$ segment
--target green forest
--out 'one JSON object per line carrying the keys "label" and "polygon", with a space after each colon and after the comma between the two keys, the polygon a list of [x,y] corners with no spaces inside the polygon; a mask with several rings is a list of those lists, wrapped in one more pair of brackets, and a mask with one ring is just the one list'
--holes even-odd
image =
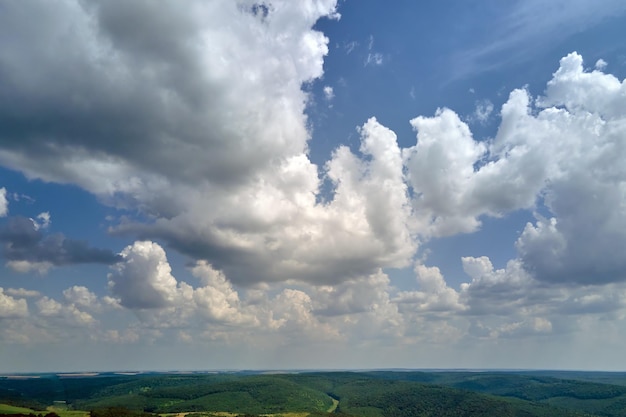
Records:
{"label": "green forest", "polygon": [[563,417],[584,416],[626,417],[626,374],[577,372],[446,372],[380,371],[376,372],[311,372],[266,374],[259,372],[168,374],[150,373],[134,375],[102,374],[87,377],[67,376],[51,374],[27,378],[0,377],[0,415],[80,417],[133,417],[164,416],[191,417],[230,416],[258,416],[262,415],[302,417],[339,416],[386,417],[441,416]]}

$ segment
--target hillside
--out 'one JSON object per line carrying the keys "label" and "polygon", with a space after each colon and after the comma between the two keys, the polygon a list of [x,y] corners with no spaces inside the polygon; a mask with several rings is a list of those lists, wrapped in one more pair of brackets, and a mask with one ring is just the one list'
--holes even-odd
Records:
{"label": "hillside", "polygon": [[112,407],[122,407],[140,412],[158,413],[221,412],[250,415],[292,413],[315,416],[334,415],[373,417],[453,416],[552,417],[575,417],[590,416],[617,417],[626,416],[626,386],[562,379],[549,376],[508,373],[444,372],[319,372],[269,375],[238,373],[202,374],[185,375],[163,374],[63,378],[53,375],[28,380],[0,379],[0,403],[24,406],[37,410],[44,410],[55,401],[64,401],[71,410],[103,410]]}

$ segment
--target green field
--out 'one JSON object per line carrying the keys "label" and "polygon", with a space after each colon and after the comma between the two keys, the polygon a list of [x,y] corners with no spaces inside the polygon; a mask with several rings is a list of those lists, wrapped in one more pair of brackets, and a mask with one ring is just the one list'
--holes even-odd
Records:
{"label": "green field", "polygon": [[0,403],[0,414],[9,414],[22,413],[27,414],[33,412],[33,410],[28,408],[3,404]]}

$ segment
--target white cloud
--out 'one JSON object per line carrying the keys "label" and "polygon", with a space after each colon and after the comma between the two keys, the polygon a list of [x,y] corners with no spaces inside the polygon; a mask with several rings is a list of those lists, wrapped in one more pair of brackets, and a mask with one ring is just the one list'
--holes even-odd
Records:
{"label": "white cloud", "polygon": [[333,87],[329,86],[324,86],[323,90],[325,98],[328,101],[332,101],[332,100],[334,97],[334,92]]}
{"label": "white cloud", "polygon": [[465,201],[472,196],[471,191],[474,174],[474,164],[481,159],[486,152],[486,146],[482,143],[474,141],[467,125],[460,120],[457,114],[448,109],[440,109],[433,118],[419,117],[411,120],[411,124],[417,131],[417,145],[403,150],[403,155],[408,171],[408,180],[415,196],[414,209],[420,223],[418,230],[424,235],[441,236],[476,230],[480,224],[476,217],[476,211],[480,212],[481,207],[473,207]]}
{"label": "white cloud", "polygon": [[1,189],[0,187],[0,217],[5,217],[8,213],[8,204],[6,188],[2,187]]}
{"label": "white cloud", "polygon": [[436,312],[454,312],[463,310],[467,308],[460,303],[458,292],[448,286],[438,267],[428,267],[417,263],[414,269],[420,290],[418,291],[408,291],[400,292],[394,300],[403,307],[429,313]]}
{"label": "white cloud", "polygon": [[26,300],[13,298],[9,294],[5,294],[4,289],[0,286],[0,319],[5,319],[25,317],[28,316],[28,308]]}
{"label": "white cloud", "polygon": [[53,264],[49,262],[36,262],[24,260],[12,260],[6,262],[6,266],[17,272],[22,273],[26,273],[34,271],[42,275],[46,274],[53,266]]}
{"label": "white cloud", "polygon": [[204,261],[199,261],[192,269],[192,274],[201,279],[203,286],[195,290],[193,294],[193,300],[199,311],[210,320],[226,323],[237,324],[245,323],[250,324],[258,324],[258,320],[253,316],[249,314],[245,314],[241,312],[241,305],[238,293],[235,291],[222,273],[213,269],[211,265]]}
{"label": "white cloud", "polygon": [[158,244],[147,241],[138,241],[124,249],[120,254],[124,260],[112,266],[113,271],[108,275],[109,287],[115,296],[120,298],[121,305],[133,309],[143,309],[162,308],[173,305],[178,295],[177,281],[171,274],[171,268],[167,260],[165,252]]}
{"label": "white cloud", "polygon": [[140,340],[140,336],[137,331],[130,329],[121,332],[115,329],[111,329],[106,331],[102,337],[103,340],[109,342],[119,344],[135,343]]}
{"label": "white cloud", "polygon": [[470,117],[470,121],[476,121],[484,125],[489,119],[494,109],[493,103],[489,100],[482,100],[476,102],[474,113]]}
{"label": "white cloud", "polygon": [[531,142],[525,147],[535,147],[548,155],[548,185],[544,191],[544,201],[552,216],[549,220],[538,215],[536,225],[528,224],[516,244],[525,267],[538,279],[553,282],[605,283],[626,280],[626,263],[618,250],[626,241],[626,213],[623,209],[626,199],[626,170],[623,163],[626,153],[622,140],[626,118],[626,85],[612,76],[598,71],[584,72],[581,57],[574,52],[561,60],[561,66],[549,83],[545,96],[536,101],[545,108],[535,118],[541,125],[524,135],[550,135],[552,142],[545,144]]}
{"label": "white cloud", "polygon": [[[45,180],[75,183],[119,207],[138,201],[150,202],[151,209],[164,214],[172,202],[159,202],[154,192],[179,181],[195,184],[209,182],[217,186],[245,183],[280,160],[302,154],[308,138],[304,110],[307,98],[300,85],[322,75],[323,56],[328,52],[326,37],[311,27],[322,16],[336,16],[334,0],[296,2],[275,1],[264,20],[235,2],[223,0],[210,3],[194,1],[181,8],[174,0],[160,5],[105,2],[89,5],[76,1],[66,1],[56,5],[19,3],[5,9],[2,18],[5,62],[11,62],[6,75],[21,97],[7,97],[3,104],[22,114],[45,111],[63,105],[69,122],[52,126],[43,143],[23,140],[21,146],[1,150],[0,159],[4,165]],[[65,42],[64,55],[53,59],[38,52],[55,42]],[[43,13],[49,17],[35,28],[22,17]],[[32,146],[46,146],[49,152],[34,154],[29,151]],[[78,130],[65,131],[67,125],[81,126]],[[141,31],[129,22],[141,20]],[[38,110],[29,107],[31,102],[39,102]],[[9,49],[18,39],[22,47]],[[34,29],[39,36],[28,36]],[[126,146],[130,136],[134,145]]]}
{"label": "white cloud", "polygon": [[50,212],[42,212],[33,219],[31,218],[35,230],[44,229],[48,228],[51,222],[51,217],[49,213]]}
{"label": "white cloud", "polygon": [[384,63],[384,59],[382,54],[377,52],[371,53],[371,52],[367,54],[364,65],[367,66],[374,65],[379,66],[383,64]]}
{"label": "white cloud", "polygon": [[346,52],[348,55],[352,52],[353,52],[355,48],[359,45],[359,43],[355,41],[352,41],[345,44],[344,43],[344,48]]}
{"label": "white cloud", "polygon": [[99,304],[98,297],[92,292],[87,288],[83,286],[73,286],[63,291],[63,295],[65,299],[66,303],[72,304],[82,308],[93,309],[99,309]]}
{"label": "white cloud", "polygon": [[[200,328],[213,338],[234,340],[239,335],[267,332],[335,338],[395,336],[433,330],[426,318],[441,322],[441,340],[459,339],[469,320],[474,328],[495,336],[562,331],[565,326],[559,317],[584,313],[622,315],[626,261],[621,250],[626,242],[625,83],[604,72],[600,61],[592,72],[583,70],[582,57],[574,53],[562,59],[543,97],[534,100],[523,88],[512,92],[501,110],[501,122],[494,140],[479,142],[454,110],[442,108],[431,117],[415,117],[416,145],[401,150],[394,132],[371,117],[360,129],[359,153],[340,145],[321,170],[309,159],[307,120],[304,111],[308,98],[301,86],[321,77],[328,39],[311,28],[321,16],[335,16],[335,1],[278,1],[262,11],[229,1],[191,2],[183,9],[176,2],[150,3],[104,2],[93,5],[69,0],[57,4],[16,2],[4,7],[0,26],[0,70],[21,95],[0,98],[0,110],[10,108],[28,132],[18,141],[7,127],[0,136],[0,163],[33,178],[75,184],[95,194],[109,206],[138,210],[150,223],[123,221],[110,231],[142,239],[125,248],[107,278],[113,297],[98,298],[87,287],[75,286],[64,291],[64,304],[45,296],[36,302],[41,317],[97,326],[95,305],[112,306],[115,314],[136,314],[148,337]],[[410,265],[420,245],[431,238],[478,231],[483,216],[498,217],[519,209],[536,210],[536,221],[526,226],[516,242],[519,257],[497,270],[487,257],[463,258],[463,268],[472,280],[457,290],[449,286],[437,266],[415,265],[417,290],[396,292],[382,270]],[[174,277],[163,247],[149,239],[161,241],[197,262],[190,272],[201,280],[196,288]],[[27,312],[26,292],[1,292],[2,315],[24,316]],[[46,272],[53,264],[40,259],[9,259],[7,266],[20,272]],[[474,116],[480,123],[492,117],[493,103],[478,102]],[[115,342],[132,341],[123,330],[104,330],[101,337]],[[384,64],[370,37],[365,64]],[[36,232],[50,224],[49,213],[41,213],[34,221]],[[69,42],[56,56],[40,53],[62,40]],[[0,189],[0,216],[7,216],[6,189]],[[50,15],[42,24],[19,16]],[[49,115],[51,109],[64,112],[64,124]],[[329,180],[332,191],[321,194],[322,180]],[[332,100],[333,88],[325,85],[324,94]],[[518,44],[514,33],[504,44]],[[26,123],[34,117],[47,123]],[[500,44],[482,53],[502,49]]]}
{"label": "white cloud", "polygon": [[61,314],[63,307],[60,303],[46,296],[37,301],[36,304],[39,310],[40,314],[44,316],[51,317],[57,316]]}
{"label": "white cloud", "polygon": [[368,66],[373,65],[379,66],[383,64],[384,59],[382,54],[378,52],[373,51],[374,43],[374,36],[370,34],[368,44],[368,51],[367,56],[364,62],[364,66]]}
{"label": "white cloud", "polygon": [[29,290],[22,288],[6,288],[5,293],[11,296],[18,297],[30,298],[39,297],[41,296],[41,292],[33,290]]}

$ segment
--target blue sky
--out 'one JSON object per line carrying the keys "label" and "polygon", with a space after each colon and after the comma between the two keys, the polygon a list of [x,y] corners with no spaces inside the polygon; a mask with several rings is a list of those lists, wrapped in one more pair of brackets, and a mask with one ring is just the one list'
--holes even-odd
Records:
{"label": "blue sky", "polygon": [[0,4],[0,372],[65,370],[299,368],[550,368],[622,370],[626,309],[626,266],[622,249],[626,241],[626,128],[626,49],[624,45],[626,6],[620,1],[394,2],[314,0],[255,3],[250,1],[133,2],[60,0],[53,2],[26,1]]}

